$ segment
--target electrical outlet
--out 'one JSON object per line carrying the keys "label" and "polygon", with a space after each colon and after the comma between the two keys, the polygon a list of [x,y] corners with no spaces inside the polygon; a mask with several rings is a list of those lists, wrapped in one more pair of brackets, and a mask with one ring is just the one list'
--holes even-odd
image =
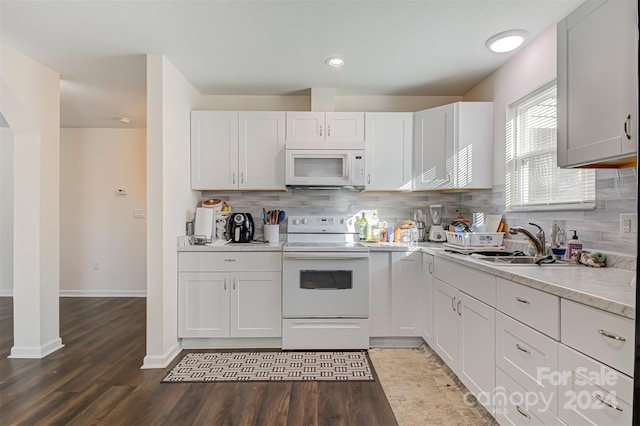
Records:
{"label": "electrical outlet", "polygon": [[620,214],[620,229],[619,231],[621,235],[633,235],[637,234],[637,227],[638,223],[637,218],[637,214]]}

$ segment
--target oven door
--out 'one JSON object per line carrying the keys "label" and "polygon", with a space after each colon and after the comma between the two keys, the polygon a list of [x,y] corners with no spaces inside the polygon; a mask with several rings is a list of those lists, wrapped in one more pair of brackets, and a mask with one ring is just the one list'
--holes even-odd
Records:
{"label": "oven door", "polygon": [[369,252],[283,252],[283,318],[367,318],[369,314]]}

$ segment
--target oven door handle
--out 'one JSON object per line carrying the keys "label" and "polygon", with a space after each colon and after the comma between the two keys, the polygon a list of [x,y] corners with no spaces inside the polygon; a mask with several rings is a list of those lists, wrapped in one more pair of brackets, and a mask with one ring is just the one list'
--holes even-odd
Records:
{"label": "oven door handle", "polygon": [[341,260],[364,259],[369,259],[369,252],[347,252],[339,254],[328,252],[283,252],[283,259],[302,260]]}

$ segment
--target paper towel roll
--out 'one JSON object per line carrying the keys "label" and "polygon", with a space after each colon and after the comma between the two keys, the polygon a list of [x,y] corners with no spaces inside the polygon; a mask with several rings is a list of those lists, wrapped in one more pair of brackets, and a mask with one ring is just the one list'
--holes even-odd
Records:
{"label": "paper towel roll", "polygon": [[194,235],[205,235],[208,241],[212,240],[214,210],[209,208],[200,208],[196,208],[195,224],[194,231]]}

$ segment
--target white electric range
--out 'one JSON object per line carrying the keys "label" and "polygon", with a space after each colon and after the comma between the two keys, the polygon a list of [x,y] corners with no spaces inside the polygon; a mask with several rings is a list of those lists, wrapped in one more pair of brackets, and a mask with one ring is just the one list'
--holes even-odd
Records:
{"label": "white electric range", "polygon": [[282,343],[283,349],[305,349],[309,350],[330,349],[367,349],[369,345],[369,249],[358,242],[354,217],[335,215],[307,216],[289,216],[287,238],[288,242],[283,249],[283,324]]}

